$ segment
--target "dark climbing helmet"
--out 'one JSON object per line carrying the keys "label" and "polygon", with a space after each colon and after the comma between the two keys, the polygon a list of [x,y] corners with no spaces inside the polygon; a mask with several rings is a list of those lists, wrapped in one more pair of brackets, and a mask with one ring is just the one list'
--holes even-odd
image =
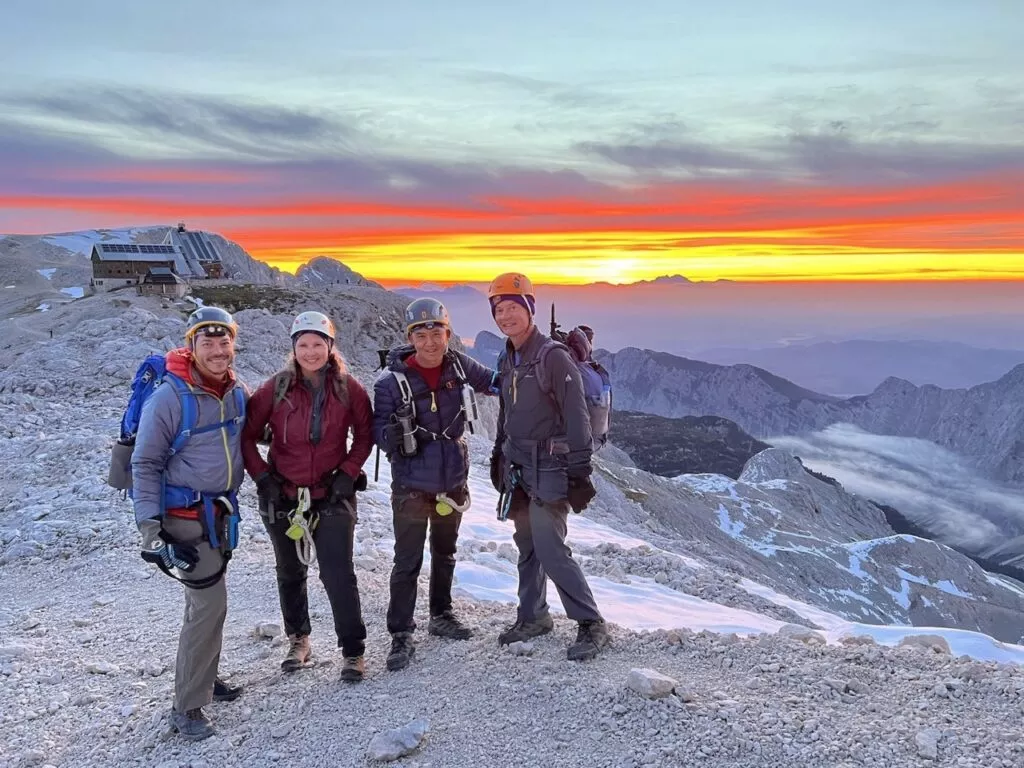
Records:
{"label": "dark climbing helmet", "polygon": [[196,335],[200,333],[209,336],[219,336],[228,335],[233,339],[237,334],[237,326],[231,314],[223,309],[211,306],[205,306],[197,309],[190,315],[186,322],[185,342],[191,345]]}
{"label": "dark climbing helmet", "polygon": [[420,327],[430,329],[437,325],[450,329],[450,318],[447,310],[441,302],[435,299],[427,297],[415,300],[406,307],[405,314],[405,319],[407,326],[407,334]]}

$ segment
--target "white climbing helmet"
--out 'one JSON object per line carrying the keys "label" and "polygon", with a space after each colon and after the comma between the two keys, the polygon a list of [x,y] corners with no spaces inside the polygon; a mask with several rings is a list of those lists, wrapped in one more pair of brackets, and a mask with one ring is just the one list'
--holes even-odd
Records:
{"label": "white climbing helmet", "polygon": [[299,314],[294,320],[289,334],[293,341],[302,333],[313,332],[318,334],[333,342],[336,334],[334,324],[325,314],[314,311],[307,311]]}

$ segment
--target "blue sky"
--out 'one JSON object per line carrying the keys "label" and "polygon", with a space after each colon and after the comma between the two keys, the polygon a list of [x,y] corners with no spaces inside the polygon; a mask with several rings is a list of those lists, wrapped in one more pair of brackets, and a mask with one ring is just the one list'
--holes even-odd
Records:
{"label": "blue sky", "polygon": [[[349,134],[323,138],[327,147],[431,153],[453,159],[510,158],[578,167],[594,164],[593,156],[566,157],[574,144],[666,140],[757,142],[793,132],[845,129],[866,137],[924,137],[985,143],[1011,140],[1022,118],[1024,3],[939,0],[859,3],[789,2],[522,2],[493,7],[471,2],[385,2],[356,4],[306,0],[292,3],[188,0],[172,3],[49,1],[19,4],[6,12],[8,33],[0,53],[1,94],[84,97],[121,89],[174,99],[186,94],[235,104],[330,117]],[[85,126],[61,112],[24,104],[9,110],[19,122],[88,135],[135,155],[210,154],[210,147],[136,135],[122,126]]]}

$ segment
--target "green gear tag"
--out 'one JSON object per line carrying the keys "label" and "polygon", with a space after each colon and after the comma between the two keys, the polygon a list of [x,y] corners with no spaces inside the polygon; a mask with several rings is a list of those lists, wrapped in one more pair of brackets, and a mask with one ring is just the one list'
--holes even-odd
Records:
{"label": "green gear tag", "polygon": [[304,527],[296,522],[292,522],[285,532],[285,535],[289,538],[296,541],[302,539],[305,531]]}
{"label": "green gear tag", "polygon": [[447,503],[442,501],[437,501],[435,508],[436,512],[441,516],[447,516],[453,512],[453,507]]}

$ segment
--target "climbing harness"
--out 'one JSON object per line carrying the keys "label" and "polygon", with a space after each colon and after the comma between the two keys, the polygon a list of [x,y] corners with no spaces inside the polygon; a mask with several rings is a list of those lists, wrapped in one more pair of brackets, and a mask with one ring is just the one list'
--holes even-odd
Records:
{"label": "climbing harness", "polygon": [[444,493],[439,493],[436,497],[435,511],[441,516],[445,516],[450,515],[454,510],[462,514],[469,509],[471,503],[468,494],[466,500],[463,504],[459,504]]}
{"label": "climbing harness", "polygon": [[522,475],[521,468],[517,465],[513,465],[507,476],[507,489],[503,489],[499,495],[496,509],[497,513],[497,520],[504,521],[508,519],[514,494],[517,486],[521,483]]}
{"label": "climbing harness", "polygon": [[288,517],[289,525],[284,534],[295,542],[297,556],[300,562],[307,566],[311,564],[315,557],[316,551],[313,535],[319,521],[319,516],[316,512],[309,516],[311,505],[310,491],[308,487],[299,487],[297,491],[297,506]]}

